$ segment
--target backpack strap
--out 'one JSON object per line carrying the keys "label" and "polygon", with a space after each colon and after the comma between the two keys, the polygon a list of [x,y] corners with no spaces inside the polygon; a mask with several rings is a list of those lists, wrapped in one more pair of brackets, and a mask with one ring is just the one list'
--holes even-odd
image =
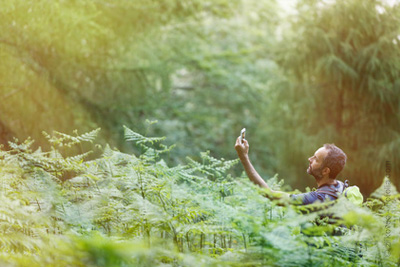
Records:
{"label": "backpack strap", "polygon": [[347,193],[346,189],[349,187],[349,183],[348,180],[345,180],[344,184],[343,191],[345,194],[346,199],[347,197]]}

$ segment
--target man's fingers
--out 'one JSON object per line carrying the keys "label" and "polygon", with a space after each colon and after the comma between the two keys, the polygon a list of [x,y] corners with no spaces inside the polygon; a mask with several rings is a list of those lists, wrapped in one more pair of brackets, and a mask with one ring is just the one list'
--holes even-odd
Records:
{"label": "man's fingers", "polygon": [[240,135],[236,140],[235,146],[237,146],[241,144],[240,139]]}

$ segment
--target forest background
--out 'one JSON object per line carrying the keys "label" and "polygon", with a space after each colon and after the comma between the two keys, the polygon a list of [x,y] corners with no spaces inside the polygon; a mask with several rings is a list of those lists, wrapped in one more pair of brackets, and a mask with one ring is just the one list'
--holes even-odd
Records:
{"label": "forest background", "polygon": [[[0,215],[0,266],[306,266],[400,266],[400,116],[400,2],[385,0],[305,0],[301,1],[253,0],[89,0],[0,0]],[[346,166],[338,178],[359,186],[365,198],[361,207],[340,196],[334,205],[297,206],[279,199],[264,198],[265,191],[250,182],[238,161],[234,146],[235,140],[245,126],[250,144],[250,158],[261,175],[273,189],[292,192],[307,191],[316,186],[314,179],[306,173],[308,158],[325,143],[335,143],[349,156]]]}
{"label": "forest background", "polygon": [[[129,153],[137,153],[137,148],[124,141],[123,125],[148,136],[167,136],[167,144],[177,144],[168,154],[166,161],[170,165],[182,163],[187,155],[196,158],[200,151],[209,151],[213,157],[235,159],[234,142],[241,128],[246,127],[250,147],[250,156],[261,176],[267,179],[277,173],[291,189],[315,186],[314,179],[306,174],[307,158],[325,143],[334,143],[345,151],[348,157],[346,167],[339,177],[359,186],[365,198],[383,183],[387,162],[391,163],[391,180],[399,189],[400,151],[400,4],[384,1],[331,1],[313,0],[301,1],[288,10],[276,1],[179,0],[157,1],[36,1],[20,1],[2,0],[0,8],[0,94],[0,139],[5,148],[14,137],[23,140],[30,136],[36,141],[34,146],[48,147],[43,131],[50,132],[54,130],[71,134],[76,128],[80,133],[102,127],[99,142]],[[238,176],[243,170],[238,164],[233,171]]]}

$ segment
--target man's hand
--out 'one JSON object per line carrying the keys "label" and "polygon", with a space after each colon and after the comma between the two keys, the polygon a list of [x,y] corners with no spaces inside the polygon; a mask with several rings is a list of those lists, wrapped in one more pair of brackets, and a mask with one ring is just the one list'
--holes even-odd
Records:
{"label": "man's hand", "polygon": [[235,146],[235,150],[236,150],[239,157],[240,159],[248,157],[249,145],[247,141],[248,140],[243,139],[243,143],[241,143],[241,137],[239,136],[236,141]]}

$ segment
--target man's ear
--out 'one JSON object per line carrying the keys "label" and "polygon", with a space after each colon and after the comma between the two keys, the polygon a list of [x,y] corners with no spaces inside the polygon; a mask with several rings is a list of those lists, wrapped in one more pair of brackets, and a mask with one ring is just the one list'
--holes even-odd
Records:
{"label": "man's ear", "polygon": [[324,169],[323,167],[322,174],[323,176],[328,175],[328,178],[330,173],[330,168],[329,167],[325,167]]}

